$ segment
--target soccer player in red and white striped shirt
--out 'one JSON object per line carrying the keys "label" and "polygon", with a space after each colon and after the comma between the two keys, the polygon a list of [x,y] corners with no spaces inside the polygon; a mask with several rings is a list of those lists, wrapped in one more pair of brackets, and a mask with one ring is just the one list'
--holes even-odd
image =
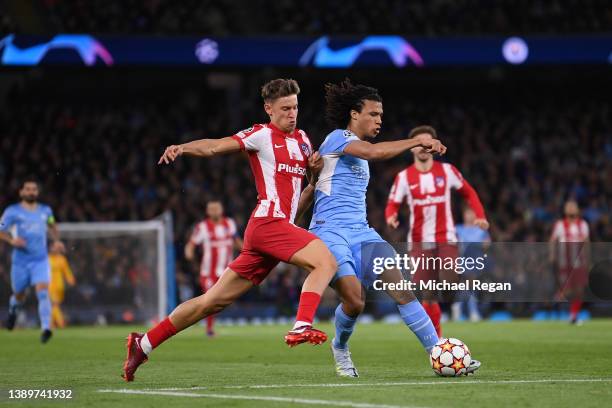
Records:
{"label": "soccer player in red and white striped shirt", "polygon": [[550,238],[550,260],[555,266],[558,274],[559,296],[570,301],[570,323],[577,323],[578,315],[581,309],[584,289],[588,282],[589,244],[589,224],[581,218],[578,204],[571,199],[564,204],[564,218],[556,221]]}
{"label": "soccer player in red and white striped shirt", "polygon": [[[391,189],[385,212],[387,223],[393,229],[399,227],[398,214],[400,206],[406,201],[410,211],[410,221],[407,239],[413,255],[444,258],[449,257],[456,258],[458,254],[456,234],[451,205],[451,190],[455,190],[463,196],[476,215],[474,225],[487,230],[489,225],[481,202],[475,190],[453,165],[432,160],[434,156],[421,147],[411,149],[415,163],[398,173]],[[435,326],[439,337],[442,337],[440,324],[441,310],[437,300],[437,294],[430,291],[423,291],[423,305]],[[428,270],[421,267],[413,277],[413,281],[444,279],[451,282],[458,282],[458,275],[453,271],[439,270]],[[429,126],[421,126],[412,130],[409,137],[415,137],[421,134],[430,134],[433,138],[437,137],[435,129]]]}
{"label": "soccer player in red and white striped shirt", "polygon": [[[235,221],[231,218],[225,217],[222,203],[217,200],[207,202],[206,211],[207,217],[196,225],[184,249],[186,259],[191,261],[194,259],[196,247],[200,247],[202,254],[199,270],[199,281],[203,293],[210,289],[218,280],[233,258],[233,249],[242,249],[242,241],[237,232]],[[206,329],[208,337],[214,336],[214,314],[206,318]]]}
{"label": "soccer player in red and white striped shirt", "polygon": [[323,293],[337,269],[335,258],[322,241],[313,234],[295,225],[294,221],[306,208],[300,201],[303,179],[309,169],[317,175],[322,167],[322,160],[318,154],[313,152],[312,146],[305,132],[296,128],[297,123],[299,86],[295,80],[277,79],[266,83],[262,88],[263,107],[270,118],[270,123],[255,125],[230,137],[219,139],[204,139],[167,147],[159,162],[169,164],[182,155],[205,157],[247,151],[258,194],[258,201],[245,230],[244,245],[239,256],[231,263],[217,282],[204,294],[181,304],[164,320],[144,335],[132,332],[128,337],[127,347],[128,351],[124,365],[123,376],[126,381],[132,381],[137,368],[146,361],[149,353],[156,347],[170,337],[210,315],[221,311],[254,286],[259,284],[280,261],[289,262],[310,272],[303,284],[295,324],[285,337],[285,342],[291,346],[306,342],[319,345],[327,339],[326,334],[311,327],[313,319]]}

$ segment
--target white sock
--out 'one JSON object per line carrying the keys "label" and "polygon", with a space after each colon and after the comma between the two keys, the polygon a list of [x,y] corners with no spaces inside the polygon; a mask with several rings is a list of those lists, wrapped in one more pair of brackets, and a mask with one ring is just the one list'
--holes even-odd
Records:
{"label": "white sock", "polygon": [[141,338],[140,342],[140,346],[144,353],[148,355],[152,350],[153,349],[151,344],[149,340],[147,335],[146,334]]}
{"label": "white sock", "polygon": [[307,326],[309,327],[313,324],[303,321],[296,321],[292,329],[293,330],[295,330],[299,328]]}

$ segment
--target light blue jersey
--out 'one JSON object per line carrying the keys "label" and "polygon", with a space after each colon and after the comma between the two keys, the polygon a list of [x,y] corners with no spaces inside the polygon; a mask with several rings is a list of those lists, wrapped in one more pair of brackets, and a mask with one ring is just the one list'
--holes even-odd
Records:
{"label": "light blue jersey", "polygon": [[356,226],[367,227],[366,204],[366,194],[370,176],[368,162],[360,158],[344,154],[344,150],[350,142],[359,140],[355,134],[348,130],[337,129],[330,133],[320,147],[319,151],[324,161],[324,166],[316,186],[314,209],[310,229],[320,226],[338,225],[343,227]]}
{"label": "light blue jersey", "polygon": [[49,223],[54,222],[52,210],[49,206],[42,204],[38,204],[35,210],[28,210],[19,204],[15,204],[6,208],[0,220],[0,231],[9,232],[22,239],[27,243],[24,248],[13,248],[12,260],[13,264],[22,264],[43,259],[47,259],[47,232]]}
{"label": "light blue jersey", "polygon": [[[34,210],[28,210],[18,203],[6,208],[0,219],[0,231],[7,232],[25,241],[25,247],[12,249],[11,283],[13,294],[10,299],[9,306],[9,313],[14,315],[23,304],[16,298],[15,294],[24,293],[28,287],[40,284],[49,284],[50,278],[50,269],[47,248],[47,236],[48,226],[55,222],[51,208],[46,205],[38,203]],[[38,308],[42,330],[50,330],[51,306],[47,288],[37,288]]]}
{"label": "light blue jersey", "polygon": [[335,257],[338,265],[338,270],[331,283],[344,276],[356,276],[364,286],[368,287],[376,278],[372,271],[371,263],[373,258],[378,257],[395,256],[395,251],[375,230],[368,225],[366,211],[366,194],[370,176],[368,162],[361,158],[344,154],[344,150],[349,143],[360,139],[349,130],[336,129],[328,135],[318,151],[325,162],[316,186],[314,207],[310,230],[323,241]]}

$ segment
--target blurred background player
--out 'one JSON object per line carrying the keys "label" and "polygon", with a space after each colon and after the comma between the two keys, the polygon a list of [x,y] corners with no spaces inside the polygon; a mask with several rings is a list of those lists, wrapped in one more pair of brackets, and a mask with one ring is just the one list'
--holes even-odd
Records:
{"label": "blurred background player", "polygon": [[56,241],[50,245],[49,260],[51,275],[49,290],[50,299],[52,304],[52,311],[51,315],[52,321],[52,327],[57,328],[64,328],[66,324],[65,318],[61,309],[61,305],[64,301],[65,283],[71,286],[75,286],[76,282],[70,266],[65,255],[65,247],[62,242]]}
{"label": "blurred background player", "polygon": [[[463,210],[463,223],[456,226],[456,230],[459,246],[459,251],[461,256],[467,258],[475,259],[479,257],[483,257],[491,241],[491,239],[488,231],[476,225],[476,215],[472,208],[468,207]],[[468,315],[471,322],[477,322],[481,320],[481,316],[478,306],[478,300],[473,290],[462,291],[456,295],[456,301],[452,304],[451,311],[452,319],[456,321],[463,320],[463,314],[464,306],[467,306]],[[465,270],[461,277],[462,281],[469,281],[477,277],[482,272],[475,268]]]}
{"label": "blurred background player", "polygon": [[[223,273],[233,258],[234,248],[240,250],[242,246],[242,240],[238,234],[235,221],[231,218],[224,216],[223,204],[217,200],[207,202],[206,213],[207,217],[196,225],[184,249],[186,260],[194,261],[196,247],[200,246],[202,254],[199,270],[199,281],[203,294],[212,287]],[[206,317],[206,331],[208,336],[214,336],[214,314]]]}
{"label": "blurred background player", "polygon": [[240,254],[228,267],[218,281],[204,294],[181,304],[165,319],[144,335],[132,333],[128,336],[127,355],[124,365],[123,376],[126,381],[133,381],[136,369],[147,360],[149,353],[167,339],[204,318],[221,311],[253,287],[261,283],[275,266],[282,261],[293,264],[306,270],[308,274],[303,284],[294,326],[285,337],[286,344],[293,346],[303,343],[320,344],[328,339],[326,334],[312,327],[313,320],[323,293],[336,270],[336,262],[325,244],[313,234],[293,224],[298,210],[303,179],[309,169],[321,170],[322,161],[317,153],[313,153],[312,146],[305,132],[297,128],[299,86],[296,81],[289,79],[275,79],[262,86],[264,108],[270,119],[269,124],[257,124],[232,136],[219,139],[202,139],[179,145],[172,145],[167,148],[157,164],[169,164],[184,154],[204,158],[247,150],[258,193],[258,202],[246,227],[244,244]]}
{"label": "blurred background player", "polygon": [[38,312],[42,331],[41,342],[45,343],[51,338],[52,334],[50,323],[51,307],[49,296],[49,284],[50,278],[49,261],[47,249],[47,233],[49,233],[54,241],[59,240],[59,234],[51,207],[38,202],[39,190],[38,182],[30,178],[24,181],[19,192],[21,201],[6,208],[0,220],[0,239],[13,247],[12,255],[11,276],[12,294],[10,298],[7,325],[8,330],[13,330],[16,322],[18,312],[25,300],[26,290],[30,285],[35,287],[38,304]]}
{"label": "blurred background player", "polygon": [[[395,257],[395,251],[369,224],[367,218],[366,195],[370,177],[368,161],[390,159],[416,146],[422,146],[429,151],[444,154],[446,147],[426,133],[409,139],[373,144],[369,142],[379,134],[382,124],[383,108],[382,99],[375,88],[354,84],[347,79],[339,84],[329,84],[325,85],[326,99],[326,116],[330,124],[337,128],[326,137],[319,150],[325,164],[316,183],[315,203],[310,230],[322,239],[336,258],[338,269],[330,285],[334,288],[341,300],[335,312],[335,335],[331,347],[338,375],[346,377],[360,377],[349,352],[348,342],[353,332],[358,316],[364,311],[366,290],[379,277],[384,282],[397,283],[403,279],[401,272],[395,268],[385,271],[378,277],[372,272],[371,263],[375,257]],[[396,303],[403,320],[418,338],[428,353],[438,340],[434,326],[421,305],[410,290],[387,290],[388,294]],[[308,185],[304,194],[312,194],[313,187]]]}
{"label": "blurred background player", "polygon": [[556,221],[550,238],[550,261],[554,266],[557,272],[557,279],[559,291],[557,298],[570,301],[570,322],[574,324],[578,322],[578,315],[581,309],[584,290],[588,282],[589,246],[589,224],[580,217],[580,210],[576,201],[570,200],[564,204],[564,218]]}
{"label": "blurred background player", "polygon": [[[483,229],[488,229],[489,225],[481,202],[476,192],[453,165],[434,161],[433,154],[422,147],[415,147],[411,149],[415,162],[397,174],[391,189],[384,215],[388,226],[395,229],[399,226],[398,211],[403,202],[407,203],[410,211],[409,233],[407,239],[410,251],[413,255],[434,258],[456,258],[458,254],[456,232],[452,215],[451,198],[451,189],[456,189],[465,199],[476,215],[474,225]],[[413,282],[443,279],[450,282],[457,282],[459,277],[454,270],[427,268],[419,268],[412,278]],[[439,337],[442,336],[440,321],[441,311],[438,299],[438,294],[433,291],[422,291],[423,306],[432,320]],[[421,134],[427,134],[434,138],[438,138],[435,129],[429,126],[421,126],[411,130],[410,137],[415,137]],[[445,293],[445,301],[452,301],[452,294]]]}

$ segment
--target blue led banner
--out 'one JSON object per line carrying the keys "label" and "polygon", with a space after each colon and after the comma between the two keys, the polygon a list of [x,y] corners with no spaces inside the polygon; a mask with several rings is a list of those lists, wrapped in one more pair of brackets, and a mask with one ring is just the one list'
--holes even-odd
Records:
{"label": "blue led banner", "polygon": [[19,66],[48,65],[122,66],[139,65],[210,66],[283,66],[327,68],[370,67],[415,67],[473,65],[570,64],[612,64],[612,36],[532,37],[408,38],[398,36],[335,37],[303,38],[269,37],[165,37],[92,35],[84,34],[61,34],[48,37],[10,34],[0,39],[0,64]]}

